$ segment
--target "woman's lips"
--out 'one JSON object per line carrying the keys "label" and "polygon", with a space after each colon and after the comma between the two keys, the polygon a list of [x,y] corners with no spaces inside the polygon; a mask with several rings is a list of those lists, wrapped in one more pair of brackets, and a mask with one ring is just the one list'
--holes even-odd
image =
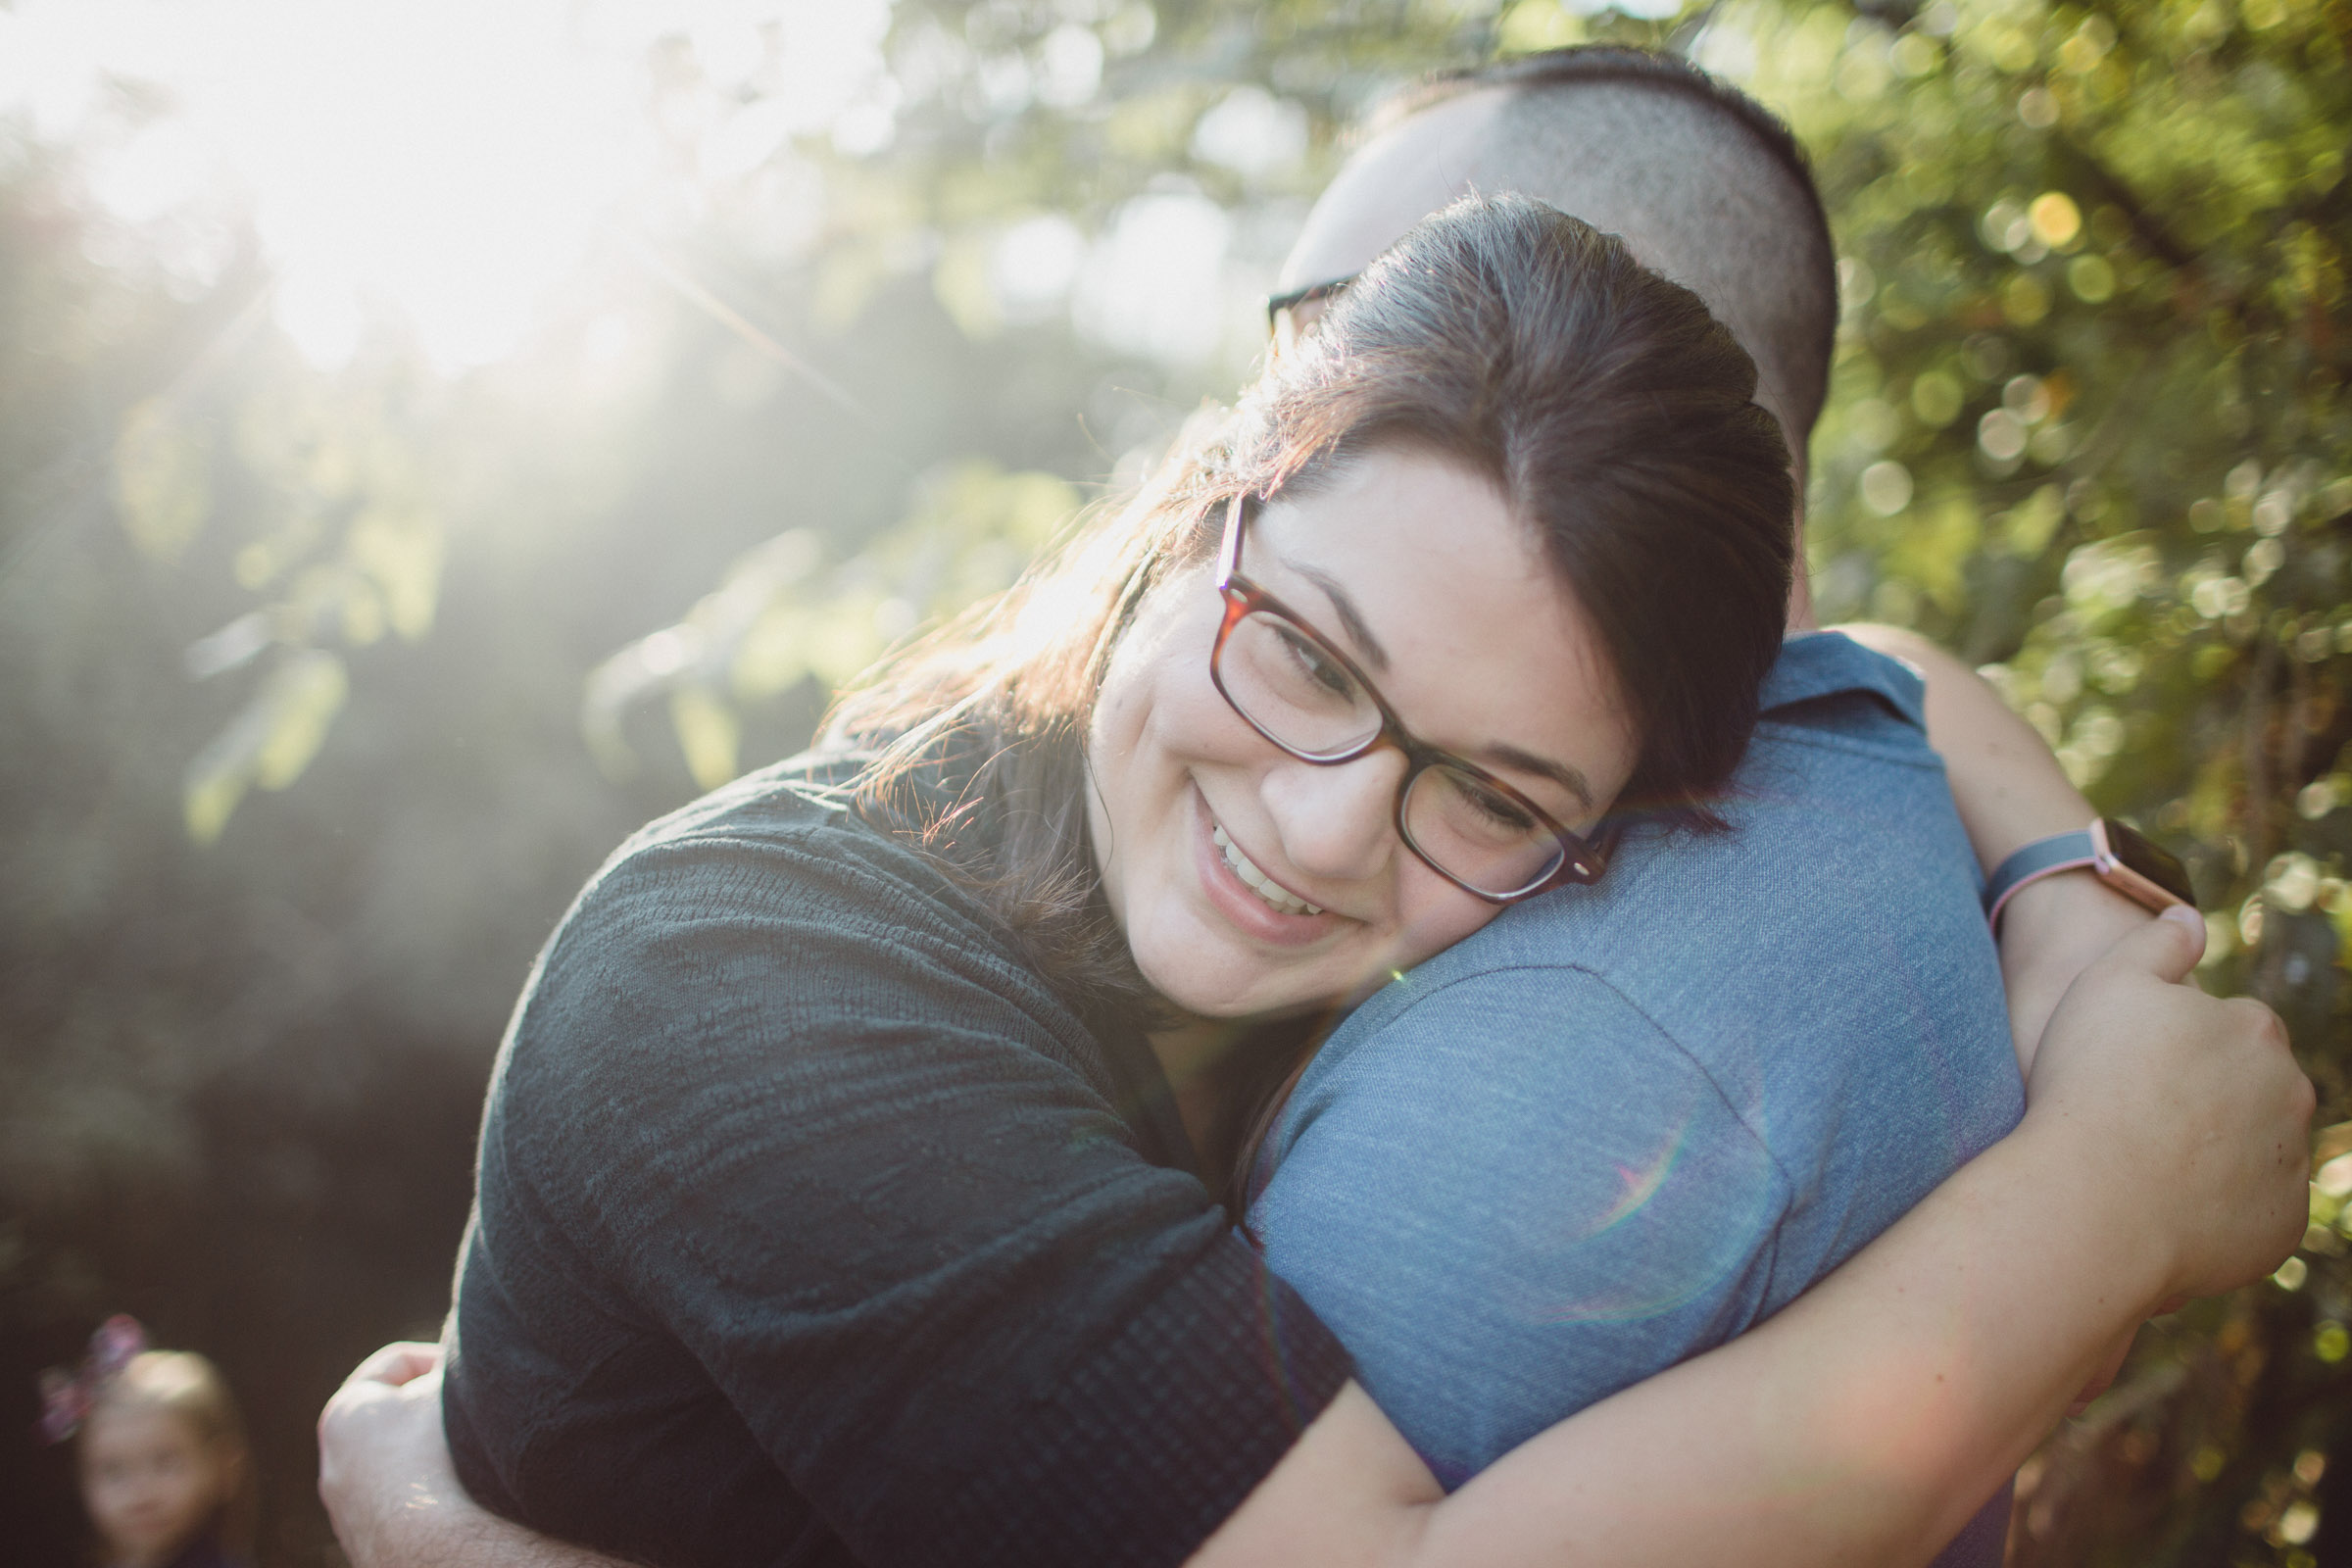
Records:
{"label": "woman's lips", "polygon": [[1221,825],[1212,825],[1212,840],[1239,880],[1250,887],[1276,910],[1284,913],[1313,915],[1323,912],[1319,907],[1293,894],[1269,877],[1235,845]]}
{"label": "woman's lips", "polygon": [[[1332,930],[1341,918],[1325,909],[1314,914],[1291,913],[1278,909],[1243,880],[1218,844],[1219,828],[1196,787],[1195,863],[1205,895],[1220,914],[1250,937],[1279,946],[1302,946],[1315,942]],[[1277,893],[1296,898],[1276,883]]]}

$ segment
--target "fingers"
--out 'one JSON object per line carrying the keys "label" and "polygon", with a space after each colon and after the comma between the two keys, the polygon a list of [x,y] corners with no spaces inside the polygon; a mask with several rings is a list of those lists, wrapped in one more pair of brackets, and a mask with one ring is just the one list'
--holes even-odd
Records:
{"label": "fingers", "polygon": [[398,1387],[441,1366],[442,1350],[438,1344],[421,1342],[395,1342],[381,1348],[365,1358],[346,1380],[346,1384],[368,1382]]}
{"label": "fingers", "polygon": [[2170,906],[2156,918],[2132,929],[2111,947],[2101,962],[2126,966],[2175,984],[2183,981],[2203,956],[2207,934],[2202,916],[2184,905]]}
{"label": "fingers", "polygon": [[371,1358],[328,1400],[319,1420],[318,1493],[337,1539],[354,1565],[471,1561],[464,1555],[419,1547],[434,1540],[434,1532],[461,1514],[478,1513],[458,1483],[442,1426],[440,1396],[442,1374],[437,1364],[397,1384],[361,1375],[382,1361],[392,1373],[405,1373],[425,1357],[416,1353],[431,1347],[390,1347]]}
{"label": "fingers", "polygon": [[2208,943],[2208,930],[2205,920],[2198,910],[2186,905],[2173,905],[2158,913],[2158,923],[2174,925],[2189,940],[2190,948],[2185,962],[2178,972],[2168,977],[2176,981],[2183,980],[2202,958]]}
{"label": "fingers", "polygon": [[[2208,1148],[2235,1150],[2235,1155],[2215,1162],[2218,1171],[2234,1162],[2244,1167],[2235,1204],[2216,1208],[2216,1218],[2235,1228],[2191,1286],[2190,1295],[2211,1295],[2250,1282],[2275,1270],[2299,1245],[2308,1219],[2308,1125],[2317,1101],[2312,1083],[2294,1058],[2283,1020],[2270,1007],[2250,999],[2236,998],[2211,1005],[2222,1022],[2202,1052],[2184,1063],[2175,1083],[2216,1112],[2214,1127],[2228,1141]],[[2247,1098],[2243,1110],[2231,1113],[2229,1102],[2238,1095]]]}
{"label": "fingers", "polygon": [[437,1400],[442,1352],[439,1345],[420,1342],[395,1342],[372,1352],[351,1373],[323,1405],[316,1428],[323,1450],[331,1442],[334,1428],[348,1425],[355,1415],[409,1396]]}
{"label": "fingers", "polygon": [[2065,1124],[2074,1147],[2096,1149],[2099,1180],[2082,1189],[2088,1201],[2118,1202],[2150,1232],[2146,1258],[2164,1263],[2148,1280],[2150,1304],[2169,1297],[2217,1295],[2272,1272],[2300,1240],[2306,1218],[2305,1154],[2314,1091],[2290,1051],[2283,1024],[2274,1010],[2251,999],[2218,999],[2180,983],[2201,952],[2201,920],[2192,926],[2184,911],[2131,930],[2078,978],[2053,1013],[2033,1066],[2028,1100]]}
{"label": "fingers", "polygon": [[419,1468],[418,1454],[431,1461],[422,1468],[445,1472],[449,1465],[441,1426],[441,1373],[437,1367],[398,1386],[356,1378],[349,1381],[328,1399],[318,1422],[321,1495],[326,1496],[352,1473],[385,1468],[390,1454],[409,1455],[399,1463],[411,1470]]}
{"label": "fingers", "polygon": [[2241,996],[2224,999],[2221,1004],[2235,1014],[2234,1026],[2240,1034],[2272,1051],[2291,1054],[2291,1046],[2282,1018],[2268,1004],[2254,998]]}

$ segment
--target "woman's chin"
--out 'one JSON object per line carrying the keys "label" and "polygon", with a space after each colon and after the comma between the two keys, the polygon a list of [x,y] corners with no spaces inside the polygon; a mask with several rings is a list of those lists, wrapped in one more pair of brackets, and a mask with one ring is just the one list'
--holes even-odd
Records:
{"label": "woman's chin", "polygon": [[1270,961],[1264,953],[1201,923],[1178,920],[1152,940],[1134,941],[1134,956],[1145,980],[1160,998],[1183,1013],[1205,1019],[1232,1020],[1290,1010],[1312,1004],[1311,998],[1330,988],[1297,966]]}
{"label": "woman's chin", "polygon": [[1292,962],[1204,923],[1179,922],[1175,928],[1135,943],[1134,954],[1145,980],[1161,999],[1185,1014],[1206,1019],[1231,1020],[1276,1016],[1316,1010],[1360,999],[1387,977],[1386,968],[1351,962],[1349,955],[1324,950],[1310,963]]}

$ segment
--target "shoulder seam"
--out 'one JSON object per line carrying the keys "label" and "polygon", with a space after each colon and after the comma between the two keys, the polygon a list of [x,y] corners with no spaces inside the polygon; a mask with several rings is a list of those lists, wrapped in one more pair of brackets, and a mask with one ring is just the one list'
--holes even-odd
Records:
{"label": "shoulder seam", "polygon": [[1921,731],[1917,751],[1870,742],[1814,727],[1782,720],[1761,719],[1758,730],[1770,729],[1775,740],[1821,750],[1840,752],[1924,771],[1943,772],[1944,768],[1940,755],[1935,752]]}
{"label": "shoulder seam", "polygon": [[[1671,1047],[1707,1084],[1722,1104],[1762,1151],[1782,1187],[1783,1197],[1771,1231],[1776,1239],[1790,1210],[1796,1186],[1772,1145],[1726,1091],[1719,1077],[1673,1034],[1600,972],[1585,964],[1529,962],[1498,965],[1450,979],[1405,1004],[1398,1011],[1372,1027],[1377,1034],[1395,1026],[1418,1008],[1452,990],[1472,982],[1508,974],[1570,974],[1583,976],[1599,986]],[[1306,1124],[1301,1122],[1284,1143],[1294,1143]]]}

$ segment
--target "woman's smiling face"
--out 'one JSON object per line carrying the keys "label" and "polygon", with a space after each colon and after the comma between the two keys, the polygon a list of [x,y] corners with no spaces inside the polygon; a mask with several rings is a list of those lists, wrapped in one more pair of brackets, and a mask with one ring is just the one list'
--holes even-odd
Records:
{"label": "woman's smiling face", "polygon": [[[1178,1008],[1205,1017],[1235,1017],[1289,1010],[1351,997],[1477,931],[1498,908],[1439,875],[1397,838],[1393,808],[1408,761],[1389,745],[1336,767],[1296,760],[1259,736],[1215,690],[1207,666],[1224,609],[1206,563],[1170,578],[1144,604],[1112,658],[1089,730],[1090,827],[1106,896],[1146,980]],[[1366,671],[1415,737],[1485,766],[1579,831],[1592,826],[1633,771],[1639,747],[1599,637],[1492,483],[1415,449],[1382,449],[1349,462],[1302,497],[1268,503],[1250,527],[1241,568]],[[1582,779],[1584,799],[1558,782],[1560,773]]]}

